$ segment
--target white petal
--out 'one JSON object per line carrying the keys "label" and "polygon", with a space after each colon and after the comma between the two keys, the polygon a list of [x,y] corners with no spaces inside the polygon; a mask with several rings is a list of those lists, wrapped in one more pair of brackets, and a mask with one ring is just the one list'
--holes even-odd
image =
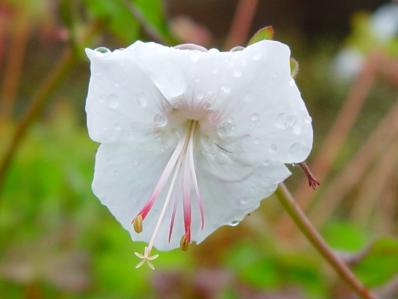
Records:
{"label": "white petal", "polygon": [[[220,139],[219,145],[246,154],[245,160],[250,159],[254,161],[269,160],[291,163],[300,162],[306,159],[312,147],[312,131],[311,120],[299,91],[290,73],[290,50],[286,45],[275,41],[261,41],[250,46],[243,50],[228,53],[211,51],[205,52],[181,50],[176,50],[174,60],[185,72],[189,86],[189,91],[185,96],[190,103],[207,102],[215,114],[210,113],[207,121],[202,119],[201,126],[202,133],[211,135],[215,128],[211,123],[211,118],[215,115],[218,123],[221,127],[219,131]],[[225,125],[230,127],[229,132],[225,132]]]}
{"label": "white petal", "polygon": [[[91,74],[86,106],[88,130],[91,138],[96,141],[104,143],[119,142],[127,142],[137,140],[152,132],[156,124],[154,120],[158,117],[165,117],[165,111],[171,108],[167,97],[172,97],[182,93],[185,87],[182,76],[178,76],[178,72],[173,69],[166,56],[168,47],[160,47],[166,50],[166,54],[159,54],[158,47],[154,47],[138,42],[128,48],[107,53],[102,53],[89,49],[85,50],[91,62]],[[167,73],[171,79],[167,81]]]}
{"label": "white petal", "polygon": [[[96,157],[95,171],[93,185],[93,192],[121,224],[125,229],[129,231],[133,240],[149,242],[151,236],[153,232],[167,192],[167,186],[156,202],[146,218],[143,222],[143,230],[140,234],[136,234],[132,229],[131,221],[140,211],[152,193],[158,179],[169,159],[173,148],[162,151],[162,144],[154,139],[152,139],[140,144],[104,144],[100,145]],[[155,247],[161,250],[168,250],[179,247],[180,239],[183,233],[182,211],[180,205],[177,211],[173,237],[170,243],[168,241],[168,236],[172,207],[171,205],[168,209],[157,238],[155,240]],[[181,186],[176,186],[176,191],[181,190]],[[178,196],[182,192],[176,192]]]}
{"label": "white petal", "polygon": [[253,174],[243,180],[234,182],[228,182],[208,174],[206,170],[199,169],[199,183],[204,201],[205,217],[205,225],[203,230],[200,229],[199,223],[199,213],[195,210],[192,216],[194,225],[193,238],[198,243],[204,240],[210,234],[222,225],[234,225],[238,223],[249,213],[257,208],[262,199],[266,198],[274,192],[278,184],[287,178],[290,174],[289,170],[283,164],[275,162],[271,162],[267,165],[262,165],[255,170]]}

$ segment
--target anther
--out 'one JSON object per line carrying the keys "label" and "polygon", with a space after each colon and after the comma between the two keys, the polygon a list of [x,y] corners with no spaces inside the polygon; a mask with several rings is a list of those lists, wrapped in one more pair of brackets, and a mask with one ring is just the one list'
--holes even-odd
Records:
{"label": "anther", "polygon": [[143,219],[141,215],[139,215],[135,217],[132,222],[134,230],[137,233],[141,233],[143,229],[143,227],[142,223]]}
{"label": "anther", "polygon": [[181,239],[180,242],[180,246],[181,250],[186,251],[188,249],[190,242],[190,241],[186,234],[184,234]]}

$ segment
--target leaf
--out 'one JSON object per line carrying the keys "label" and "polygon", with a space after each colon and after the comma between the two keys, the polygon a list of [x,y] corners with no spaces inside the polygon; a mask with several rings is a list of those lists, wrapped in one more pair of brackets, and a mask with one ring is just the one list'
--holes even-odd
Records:
{"label": "leaf", "polygon": [[351,223],[339,222],[332,222],[328,223],[323,232],[325,238],[328,243],[331,247],[335,249],[349,251],[354,252],[359,250],[367,243],[368,239],[366,233],[362,230],[355,226]]}
{"label": "leaf", "polygon": [[272,40],[274,36],[274,31],[272,26],[266,26],[268,27],[264,27],[257,31],[251,38],[248,43],[248,45],[250,45],[263,40]]}
{"label": "leaf", "polygon": [[296,78],[299,72],[299,64],[297,60],[295,58],[291,57],[290,59],[290,63],[291,75],[293,78]]}
{"label": "leaf", "polygon": [[398,239],[390,238],[386,237],[386,238],[379,239],[374,242],[367,254],[355,268],[355,271],[361,280],[367,285],[371,287],[377,286],[383,284],[398,274]]}

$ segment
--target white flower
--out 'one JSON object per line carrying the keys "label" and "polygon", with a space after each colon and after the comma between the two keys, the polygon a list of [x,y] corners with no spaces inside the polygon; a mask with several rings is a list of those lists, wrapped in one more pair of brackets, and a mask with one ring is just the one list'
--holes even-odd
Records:
{"label": "white flower", "polygon": [[91,138],[101,144],[97,152],[93,188],[94,193],[131,235],[133,240],[148,242],[144,254],[135,254],[142,259],[139,266],[158,257],[150,255],[153,246],[160,250],[170,250],[179,246],[185,249],[190,242],[200,243],[211,233],[222,225],[236,225],[250,212],[257,208],[261,200],[274,192],[278,184],[291,175],[285,164],[301,162],[307,158],[312,146],[312,132],[311,119],[302,100],[298,89],[290,74],[289,60],[291,52],[286,45],[273,41],[260,41],[240,51],[220,52],[216,49],[206,50],[198,46],[172,48],[152,43],[137,42],[125,49],[112,51],[98,51],[86,49],[91,62],[91,75],[86,106],[88,130]]}

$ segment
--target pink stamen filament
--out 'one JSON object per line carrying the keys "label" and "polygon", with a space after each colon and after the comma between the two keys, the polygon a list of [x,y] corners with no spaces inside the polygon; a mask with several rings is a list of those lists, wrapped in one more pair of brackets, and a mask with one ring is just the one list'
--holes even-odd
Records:
{"label": "pink stamen filament", "polygon": [[137,215],[141,215],[143,220],[144,220],[147,215],[148,214],[159,195],[161,191],[166,183],[170,175],[174,168],[176,163],[180,156],[184,148],[184,139],[181,139],[177,145],[171,157],[161,175],[157,184],[156,185],[154,190],[149,199],[146,203],[142,209]]}
{"label": "pink stamen filament", "polygon": [[[186,241],[190,242],[191,238],[191,224],[192,220],[191,213],[191,200],[190,195],[192,182],[194,188],[200,210],[201,220],[201,229],[204,225],[204,215],[203,202],[200,194],[195,169],[193,149],[194,136],[197,124],[197,121],[190,121],[188,129],[184,137],[178,143],[170,159],[162,173],[156,186],[148,201],[138,215],[144,219],[152,208],[160,193],[168,181],[171,174],[173,173],[169,188],[162,209],[147,247],[146,247],[143,255],[136,253],[137,256],[148,262],[152,261],[156,257],[151,257],[150,254],[152,249],[161,224],[163,220],[172,197],[176,181],[181,169],[182,172],[184,225]],[[168,241],[170,242],[174,226],[177,206],[177,197],[174,197],[174,201],[169,230]],[[140,266],[144,263],[139,263]]]}

